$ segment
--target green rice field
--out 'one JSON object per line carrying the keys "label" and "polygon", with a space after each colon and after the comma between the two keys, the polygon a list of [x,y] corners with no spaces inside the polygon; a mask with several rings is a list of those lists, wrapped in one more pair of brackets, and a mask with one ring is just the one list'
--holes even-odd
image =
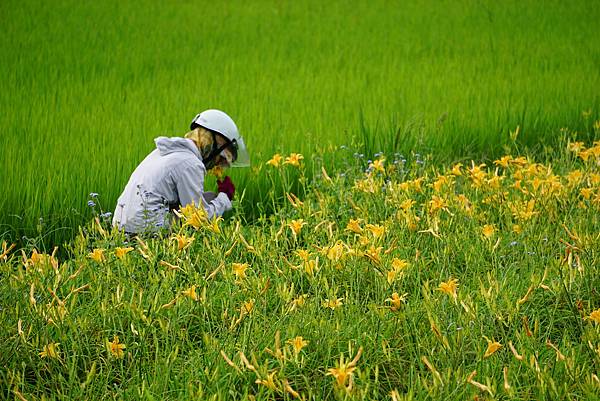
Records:
{"label": "green rice field", "polygon": [[[600,400],[600,1],[378,0],[367,2],[331,1],[138,1],[0,1],[0,106],[3,115],[0,131],[0,400],[39,401],[62,400],[457,400]],[[182,206],[172,227],[152,236],[129,237],[111,226],[109,215],[134,168],[153,149],[156,136],[184,136],[194,115],[207,108],[223,109],[235,119],[251,153],[251,168],[228,171],[237,187],[233,210],[221,218],[208,220],[203,209]],[[206,190],[214,189],[215,178],[210,176]]]}
{"label": "green rice field", "polygon": [[[435,153],[437,159],[454,160],[464,156],[499,156],[511,130],[519,126],[522,145],[536,146],[552,143],[564,126],[585,137],[598,114],[600,79],[600,4],[596,2],[470,1],[277,2],[273,1],[208,3],[185,1],[167,3],[106,1],[100,3],[69,1],[6,1],[0,4],[0,48],[2,52],[0,104],[4,117],[1,130],[0,236],[37,238],[40,219],[45,244],[66,241],[91,214],[86,205],[89,192],[99,193],[104,210],[111,211],[131,171],[153,147],[154,137],[183,135],[195,113],[207,108],[221,108],[233,116],[248,143],[256,170],[275,152],[300,152],[316,155],[334,145],[355,145],[368,159],[377,151]],[[239,189],[247,190],[243,207],[248,218],[258,217],[257,206],[270,184],[250,170],[232,172]]]}

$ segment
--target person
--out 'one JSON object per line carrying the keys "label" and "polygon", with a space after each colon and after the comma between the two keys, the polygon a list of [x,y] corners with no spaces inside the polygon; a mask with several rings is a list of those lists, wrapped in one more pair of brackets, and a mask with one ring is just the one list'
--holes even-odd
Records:
{"label": "person", "polygon": [[190,126],[190,131],[183,137],[159,137],[155,139],[156,148],[135,169],[118,200],[113,217],[113,226],[130,234],[137,234],[147,232],[156,232],[163,228],[169,228],[173,216],[172,210],[192,204],[197,207],[203,207],[209,219],[221,215],[232,208],[232,202],[235,192],[235,186],[228,176],[223,180],[218,180],[218,193],[206,192],[204,186],[205,176],[208,170],[215,168],[244,167],[249,165],[249,157],[244,141],[231,117],[222,111],[211,109],[196,115]]}

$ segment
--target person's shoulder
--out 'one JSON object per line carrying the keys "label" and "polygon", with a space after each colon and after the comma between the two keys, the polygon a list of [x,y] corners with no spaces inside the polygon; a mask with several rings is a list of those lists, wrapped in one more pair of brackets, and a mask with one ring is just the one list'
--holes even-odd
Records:
{"label": "person's shoulder", "polygon": [[183,157],[175,159],[172,163],[172,167],[176,170],[180,172],[184,172],[193,171],[204,174],[206,172],[206,168],[201,160],[196,157]]}

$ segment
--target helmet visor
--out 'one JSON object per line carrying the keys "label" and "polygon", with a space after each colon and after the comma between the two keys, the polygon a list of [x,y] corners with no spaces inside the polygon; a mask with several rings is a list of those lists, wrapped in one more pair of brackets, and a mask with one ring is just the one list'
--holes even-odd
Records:
{"label": "helmet visor", "polygon": [[246,167],[250,166],[250,160],[248,152],[245,144],[241,135],[234,143],[235,151],[235,155],[234,153],[235,158],[233,164],[232,162],[232,167]]}

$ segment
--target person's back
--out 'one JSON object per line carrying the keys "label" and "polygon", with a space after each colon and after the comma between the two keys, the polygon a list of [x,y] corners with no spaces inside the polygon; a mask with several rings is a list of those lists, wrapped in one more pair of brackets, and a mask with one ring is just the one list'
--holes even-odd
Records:
{"label": "person's back", "polygon": [[132,233],[155,231],[170,224],[169,210],[176,208],[181,204],[187,204],[187,199],[182,201],[178,192],[178,183],[182,175],[192,173],[198,180],[204,176],[205,169],[197,149],[192,141],[184,138],[172,138],[160,137],[155,140],[157,148],[144,159],[132,174],[123,192],[119,198],[113,219],[113,224]]}

